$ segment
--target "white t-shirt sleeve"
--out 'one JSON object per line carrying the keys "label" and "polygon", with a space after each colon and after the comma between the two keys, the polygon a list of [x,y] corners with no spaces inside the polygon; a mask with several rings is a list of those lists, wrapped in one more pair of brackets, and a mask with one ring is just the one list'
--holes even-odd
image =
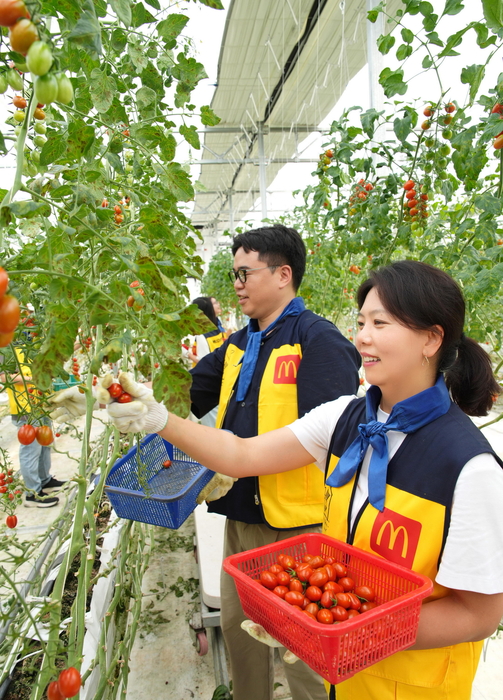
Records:
{"label": "white t-shirt sleeve", "polygon": [[338,421],[347,406],[356,396],[351,395],[340,397],[333,401],[322,404],[291,424],[287,426],[296,436],[302,445],[314,458],[314,462],[324,473],[330,441]]}
{"label": "white t-shirt sleeve", "polygon": [[197,358],[199,362],[202,358],[210,353],[210,350],[208,342],[205,336],[201,334],[196,336],[196,340]]}
{"label": "white t-shirt sleeve", "polygon": [[440,584],[449,588],[491,594],[503,592],[503,471],[492,455],[485,453],[472,458],[463,468],[455,488],[449,531],[436,580]]}

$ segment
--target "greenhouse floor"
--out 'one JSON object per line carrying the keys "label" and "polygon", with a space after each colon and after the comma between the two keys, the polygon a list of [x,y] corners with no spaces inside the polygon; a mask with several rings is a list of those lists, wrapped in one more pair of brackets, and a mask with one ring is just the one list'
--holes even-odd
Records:
{"label": "greenhouse floor", "polygon": [[[143,612],[130,662],[130,674],[126,700],[143,700],[146,694],[159,700],[211,700],[216,685],[211,642],[207,655],[199,656],[195,647],[189,621],[200,600],[197,589],[198,568],[193,552],[194,516],[190,516],[178,531],[155,528],[155,545],[144,581]],[[503,635],[486,642],[473,690],[472,700],[500,700],[503,683]],[[80,441],[64,431],[56,442],[57,451],[52,456],[52,474],[59,479],[71,479],[78,465],[71,457],[78,459],[80,452]],[[64,505],[65,495],[61,494],[60,503],[56,508],[44,509],[19,507],[17,515],[19,520],[18,535],[30,539],[49,526]],[[18,468],[18,444],[15,429],[5,411],[5,406],[0,402],[0,445],[9,450],[14,469]],[[503,421],[483,430],[497,452],[503,458]],[[278,660],[275,700],[287,700],[290,696]],[[95,420],[92,434],[95,438],[102,430],[102,422]],[[25,573],[22,569],[17,574],[17,581],[21,582]],[[497,416],[494,412],[489,418],[482,419],[479,424]]]}

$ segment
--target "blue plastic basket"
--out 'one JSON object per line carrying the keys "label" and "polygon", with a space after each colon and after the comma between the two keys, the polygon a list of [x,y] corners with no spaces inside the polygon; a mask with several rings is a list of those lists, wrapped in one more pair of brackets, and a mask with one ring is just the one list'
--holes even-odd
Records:
{"label": "blue plastic basket", "polygon": [[56,392],[70,387],[76,385],[80,383],[73,375],[70,375],[68,379],[64,380],[58,377],[53,380],[53,391]]}
{"label": "blue plastic basket", "polygon": [[[214,472],[205,468],[156,434],[152,434],[141,440],[139,453],[135,446],[112,467],[105,484],[105,490],[114,509],[119,517],[173,529],[179,528],[196,507],[196,499],[201,489],[213,478]],[[147,490],[142,489],[138,477],[139,468],[148,484]],[[173,462],[169,468],[163,467],[163,462],[169,459]]]}

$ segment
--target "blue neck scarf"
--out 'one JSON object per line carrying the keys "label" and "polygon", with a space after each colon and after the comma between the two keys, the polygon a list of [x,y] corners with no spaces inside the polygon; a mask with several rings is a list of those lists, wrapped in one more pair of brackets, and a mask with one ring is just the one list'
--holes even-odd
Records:
{"label": "blue neck scarf", "polygon": [[369,467],[368,483],[370,503],[381,512],[384,508],[384,503],[388,462],[389,461],[387,431],[392,430],[411,434],[449,411],[451,403],[450,397],[442,375],[440,375],[435,385],[395,405],[385,424],[377,421],[377,409],[382,394],[378,386],[371,386],[366,395],[366,413],[367,423],[358,425],[359,435],[343,454],[334,470],[325,482],[332,487],[342,487],[352,479],[364,457],[369,444],[374,448]]}
{"label": "blue neck scarf", "polygon": [[223,326],[221,321],[219,317],[217,317],[217,325],[218,329],[221,333],[225,333],[225,329]]}
{"label": "blue neck scarf", "polygon": [[247,342],[245,352],[242,358],[242,365],[239,377],[236,397],[236,401],[240,402],[244,400],[252,380],[259,354],[261,344],[263,339],[278,323],[281,320],[287,316],[297,316],[305,310],[305,306],[302,297],[295,297],[291,301],[285,308],[281,314],[263,331],[258,330],[258,323],[256,319],[250,319],[247,332]]}

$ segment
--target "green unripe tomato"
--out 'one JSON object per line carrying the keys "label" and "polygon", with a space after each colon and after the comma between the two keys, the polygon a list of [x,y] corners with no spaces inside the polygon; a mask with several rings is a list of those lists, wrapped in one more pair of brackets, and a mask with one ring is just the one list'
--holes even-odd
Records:
{"label": "green unripe tomato", "polygon": [[13,117],[14,120],[19,123],[23,122],[25,118],[25,114],[24,111],[20,110],[16,110],[18,111],[14,112]]}
{"label": "green unripe tomato", "polygon": [[31,157],[33,162],[38,165],[40,160],[40,155],[39,151],[33,150],[31,153]]}
{"label": "green unripe tomato", "polygon": [[5,73],[1,73],[0,76],[0,94],[2,94],[6,92],[8,85],[7,79],[5,75]]}
{"label": "green unripe tomato", "polygon": [[434,138],[430,137],[427,137],[424,142],[426,146],[430,148],[434,146],[435,142]]}
{"label": "green unripe tomato", "polygon": [[131,173],[133,170],[133,165],[129,163],[128,162],[125,166],[125,170],[127,173]]}
{"label": "green unripe tomato", "polygon": [[424,169],[425,173],[429,173],[432,172],[433,168],[433,164],[431,163],[427,163],[424,165]]}
{"label": "green unripe tomato", "polygon": [[34,291],[38,288],[38,286],[36,282],[31,282],[30,285],[30,289]]}
{"label": "green unripe tomato", "polygon": [[444,180],[447,179],[448,175],[446,171],[445,170],[441,170],[443,171],[438,172],[438,177],[440,180]]}
{"label": "green unripe tomato", "polygon": [[437,167],[442,170],[446,168],[448,160],[444,157],[441,158],[437,160]]}
{"label": "green unripe tomato", "polygon": [[445,129],[442,133],[442,137],[447,140],[450,140],[452,137],[453,133],[451,129]]}
{"label": "green unripe tomato", "polygon": [[27,64],[24,62],[20,62],[14,61],[14,67],[19,71],[24,73],[29,72],[29,70]]}
{"label": "green unripe tomato", "polygon": [[41,148],[45,144],[47,140],[44,136],[40,135],[36,135],[33,140],[35,145]]}
{"label": "green unripe tomato", "polygon": [[18,91],[23,89],[23,79],[15,69],[11,68],[7,70],[5,75],[8,85],[14,89],[14,90]]}
{"label": "green unripe tomato", "polygon": [[42,134],[43,136],[46,132],[47,128],[45,123],[41,122],[35,122],[35,124],[34,129],[37,134]]}
{"label": "green unripe tomato", "polygon": [[451,148],[449,144],[444,144],[440,147],[439,152],[442,154],[440,155],[446,156],[450,154],[451,152]]}
{"label": "green unripe tomato", "polygon": [[420,237],[423,235],[424,231],[422,228],[418,227],[414,232],[414,236],[419,238]]}
{"label": "green unripe tomato", "polygon": [[69,78],[64,74],[60,74],[57,79],[58,85],[57,101],[62,104],[71,104],[74,95],[73,86]]}
{"label": "green unripe tomato", "polygon": [[45,74],[36,78],[34,82],[34,90],[35,96],[38,102],[46,105],[52,103],[57,99],[58,91],[58,82],[55,76],[51,74]]}
{"label": "green unripe tomato", "polygon": [[14,132],[16,136],[19,136],[22,130],[22,127],[19,125],[15,127]]}
{"label": "green unripe tomato", "polygon": [[43,76],[47,74],[51,67],[53,62],[53,56],[50,47],[44,41],[34,41],[30,47],[27,54],[27,66],[31,73],[37,76]]}
{"label": "green unripe tomato", "polygon": [[430,151],[430,150],[426,152],[425,156],[427,160],[434,160],[435,156],[435,155],[434,151]]}

